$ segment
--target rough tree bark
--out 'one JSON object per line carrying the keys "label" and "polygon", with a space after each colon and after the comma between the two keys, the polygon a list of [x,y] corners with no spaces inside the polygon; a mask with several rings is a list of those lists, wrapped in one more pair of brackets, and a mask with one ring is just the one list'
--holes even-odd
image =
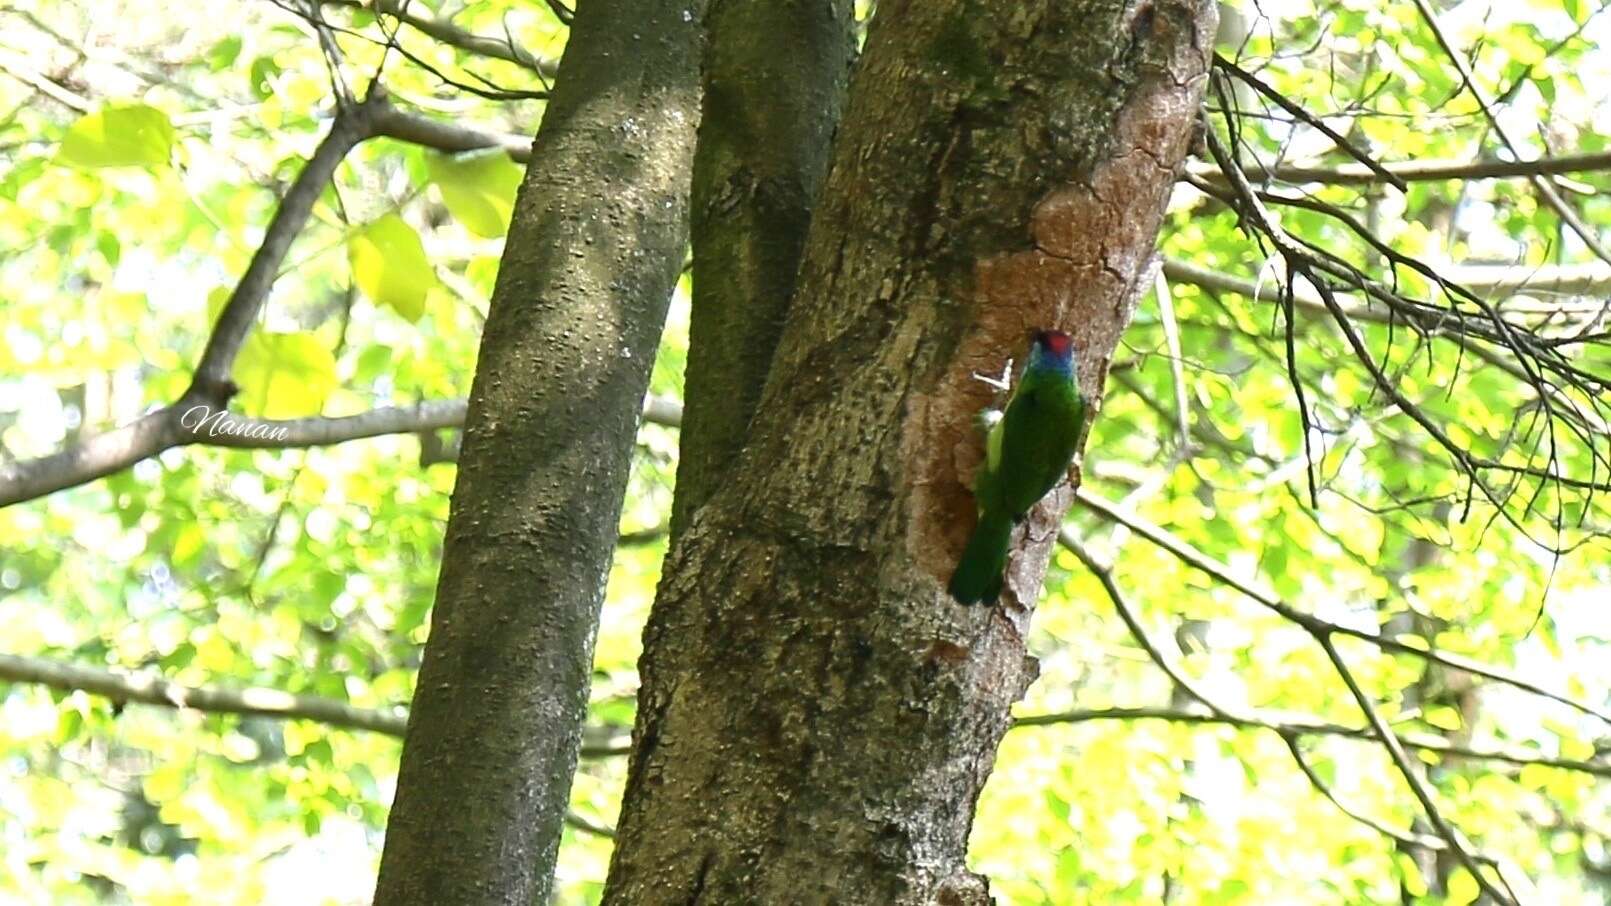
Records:
{"label": "rough tree bark", "polygon": [[946,597],[942,586],[972,524],[969,482],[981,451],[972,420],[991,395],[969,372],[998,372],[1006,357],[1021,355],[1029,328],[1056,324],[1075,332],[1086,391],[1098,398],[1112,350],[1147,279],[1153,242],[1200,103],[1215,12],[1210,0],[942,0],[881,3],[835,144],[832,166],[809,230],[800,280],[745,447],[725,484],[693,515],[670,553],[647,634],[634,750],[605,903],[986,903],[986,882],[965,870],[966,841],[977,797],[1015,701],[1035,675],[1022,639],[1068,490],[1056,492],[1021,528],[1002,607],[963,608]]}
{"label": "rough tree bark", "polygon": [[703,108],[693,172],[691,229],[694,275],[683,425],[680,433],[678,473],[670,526],[672,537],[679,536],[690,515],[724,483],[746,435],[787,311],[811,215],[825,171],[855,48],[851,3],[843,0],[712,0],[707,16]]}
{"label": "rough tree bark", "polygon": [[485,330],[472,392],[432,622],[406,737],[375,898],[378,904],[546,903],[577,755],[600,603],[617,527],[641,401],[686,242],[687,192],[698,112],[701,1],[592,0],[581,5],[517,203]]}

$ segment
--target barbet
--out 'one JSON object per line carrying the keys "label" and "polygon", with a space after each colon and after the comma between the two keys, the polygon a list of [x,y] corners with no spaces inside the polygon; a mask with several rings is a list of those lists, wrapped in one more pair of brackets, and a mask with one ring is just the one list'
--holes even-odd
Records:
{"label": "barbet", "polygon": [[1002,591],[1012,528],[1065,476],[1074,455],[1085,416],[1085,403],[1078,386],[1072,340],[1066,332],[1042,329],[1033,334],[1028,362],[1004,413],[989,430],[986,442],[986,457],[977,474],[973,488],[978,510],[978,522],[948,585],[949,592],[959,603],[968,604],[994,601]]}

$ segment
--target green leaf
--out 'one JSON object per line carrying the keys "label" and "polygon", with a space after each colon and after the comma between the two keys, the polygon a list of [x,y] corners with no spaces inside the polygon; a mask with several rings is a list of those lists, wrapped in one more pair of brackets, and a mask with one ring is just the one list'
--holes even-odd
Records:
{"label": "green leaf", "polygon": [[1443,706],[1428,708],[1424,715],[1425,722],[1432,726],[1453,732],[1459,731],[1462,726],[1462,720],[1458,711],[1451,707]]}
{"label": "green leaf", "polygon": [[197,523],[187,523],[179,530],[169,558],[174,565],[181,567],[192,566],[205,546],[205,535]]}
{"label": "green leaf", "polygon": [[390,306],[408,321],[416,321],[423,313],[426,294],[437,282],[417,233],[397,214],[388,214],[368,226],[349,241],[349,253],[354,281],[366,296],[378,304]]}
{"label": "green leaf", "polygon": [[1046,789],[1044,793],[1044,800],[1049,812],[1061,823],[1068,824],[1070,813],[1070,804],[1065,800],[1053,789]]}
{"label": "green leaf", "polygon": [[1394,853],[1394,861],[1398,863],[1398,879],[1402,883],[1406,893],[1411,896],[1426,896],[1426,880],[1421,875],[1421,868],[1408,853]]}
{"label": "green leaf", "polygon": [[214,45],[208,52],[205,58],[209,66],[215,71],[220,71],[231,67],[238,57],[242,48],[242,39],[239,35],[226,38]]}
{"label": "green leaf", "polygon": [[1480,893],[1480,887],[1475,878],[1463,868],[1456,868],[1450,875],[1447,885],[1447,897],[1446,902],[1451,906],[1464,906],[1475,901]]}
{"label": "green leaf", "polygon": [[241,399],[247,412],[264,418],[297,418],[318,414],[326,398],[336,385],[335,360],[330,350],[310,332],[278,333],[257,332],[247,339],[235,364],[234,380],[242,389]]}
{"label": "green leaf", "polygon": [[116,235],[108,231],[102,231],[96,237],[96,245],[106,263],[110,267],[116,267],[121,257],[121,244]]}
{"label": "green leaf", "polygon": [[1544,77],[1533,80],[1535,85],[1539,91],[1541,96],[1547,104],[1552,104],[1555,102],[1557,93],[1554,79],[1551,77]]}
{"label": "green leaf", "polygon": [[392,369],[392,351],[388,346],[376,345],[365,349],[358,356],[353,378],[354,383],[361,386],[366,386],[372,383],[381,375],[389,373]]}
{"label": "green leaf", "polygon": [[84,729],[84,716],[82,712],[76,709],[64,709],[59,712],[57,732],[57,739],[63,742],[73,742]]}
{"label": "green leaf", "polygon": [[20,190],[42,174],[48,167],[48,159],[41,156],[21,160],[9,169],[0,180],[0,197],[15,201]]}
{"label": "green leaf", "polygon": [[165,114],[150,105],[110,106],[82,117],[69,128],[57,152],[57,162],[83,168],[96,168],[132,166],[154,168],[167,166],[175,136],[175,130]]}
{"label": "green leaf", "polygon": [[225,286],[216,286],[207,295],[207,315],[206,324],[215,326],[223,309],[227,304],[233,293],[232,288]]}
{"label": "green leaf", "polygon": [[1056,873],[1059,884],[1062,889],[1071,890],[1078,888],[1083,868],[1080,852],[1076,847],[1068,847],[1059,852],[1056,859]]}
{"label": "green leaf", "polygon": [[524,171],[501,150],[493,149],[488,151],[461,155],[430,155],[429,160],[430,178],[436,183],[449,210],[471,233],[487,238],[497,238],[506,234],[516,193]]}
{"label": "green leaf", "polygon": [[249,86],[253,93],[261,99],[266,99],[273,94],[273,80],[282,71],[282,67],[275,61],[272,55],[266,55],[256,58],[249,68]]}

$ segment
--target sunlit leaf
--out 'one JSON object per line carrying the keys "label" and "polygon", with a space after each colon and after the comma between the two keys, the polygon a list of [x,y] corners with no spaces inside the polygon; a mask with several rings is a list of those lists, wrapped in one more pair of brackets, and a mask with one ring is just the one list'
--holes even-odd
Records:
{"label": "sunlit leaf", "polygon": [[515,197],[524,171],[501,150],[492,150],[459,155],[431,155],[428,160],[430,176],[441,192],[445,204],[457,219],[474,234],[488,238],[498,238],[507,232]]}
{"label": "sunlit leaf", "polygon": [[325,343],[311,333],[276,333],[256,331],[244,343],[234,368],[234,380],[241,387],[240,399],[242,409],[249,414],[274,419],[305,417],[318,414],[326,398],[336,384],[335,359]]}
{"label": "sunlit leaf", "polygon": [[85,168],[130,167],[156,168],[167,165],[176,132],[166,114],[149,105],[135,104],[124,106],[110,106],[82,117],[69,128],[57,152],[57,160],[63,164]]}
{"label": "sunlit leaf", "polygon": [[349,240],[349,255],[354,281],[366,296],[377,304],[389,306],[407,320],[416,321],[424,312],[426,294],[437,282],[417,232],[396,214],[388,214],[365,227]]}

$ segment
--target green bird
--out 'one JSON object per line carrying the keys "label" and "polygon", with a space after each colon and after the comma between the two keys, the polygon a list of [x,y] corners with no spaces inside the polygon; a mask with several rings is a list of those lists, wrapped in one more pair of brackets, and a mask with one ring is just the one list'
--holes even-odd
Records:
{"label": "green bird", "polygon": [[974,492],[978,510],[978,523],[948,585],[949,593],[962,604],[993,602],[1002,590],[1012,527],[1065,476],[1075,451],[1085,416],[1085,401],[1078,388],[1072,340],[1066,332],[1040,329],[1033,334],[1028,363],[1004,413],[990,428],[986,443],[986,457],[975,479]]}

